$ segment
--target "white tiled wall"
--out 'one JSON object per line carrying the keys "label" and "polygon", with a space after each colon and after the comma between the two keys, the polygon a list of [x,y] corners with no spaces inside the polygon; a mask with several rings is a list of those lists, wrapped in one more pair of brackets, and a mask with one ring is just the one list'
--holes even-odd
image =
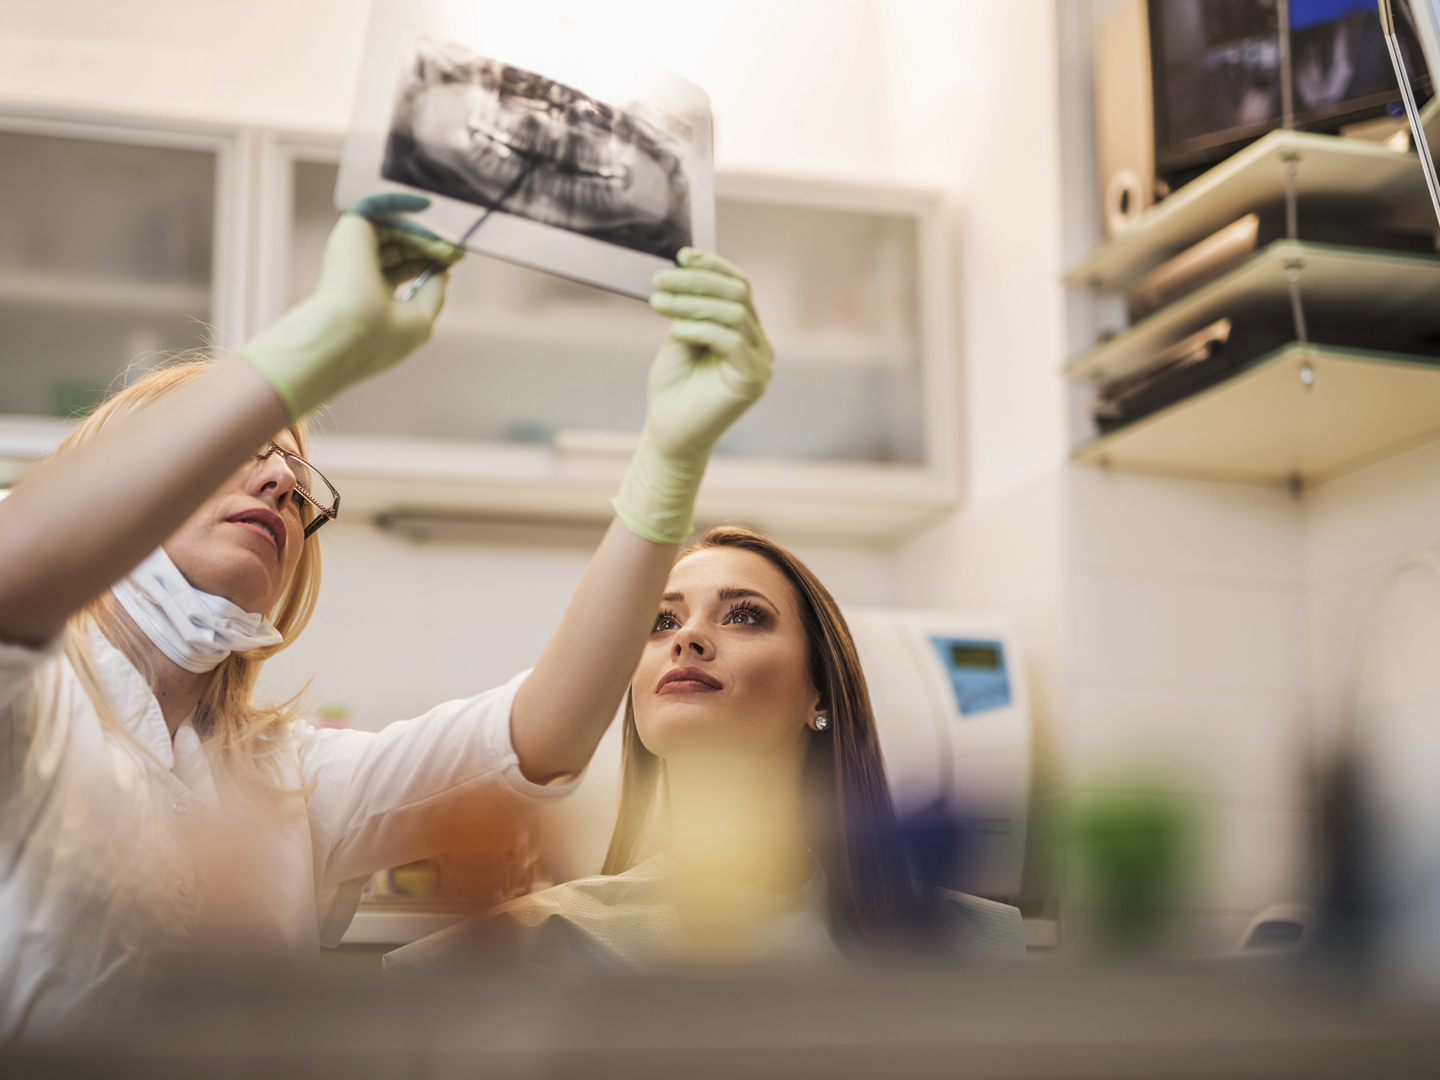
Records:
{"label": "white tiled wall", "polygon": [[[1249,917],[1271,901],[1315,899],[1315,764],[1324,757],[1352,697],[1356,659],[1366,642],[1360,628],[1387,570],[1401,556],[1413,550],[1440,550],[1440,445],[1438,441],[1318,485],[1297,498],[1285,490],[1071,470],[1066,489],[1066,688],[1061,725],[1066,792],[1164,792],[1189,814],[1197,838],[1175,940],[1184,948],[1211,950],[1231,945]],[[1082,889],[1074,923],[1087,920]]]}
{"label": "white tiled wall", "polygon": [[321,596],[314,618],[298,642],[268,663],[258,692],[278,697],[291,695],[312,679],[305,701],[349,708],[354,726],[373,731],[394,720],[418,715],[439,702],[469,696],[501,684],[534,662],[556,624],[588,561],[589,551],[560,548],[512,548],[414,543],[363,524],[334,525],[321,532],[324,565]]}
{"label": "white tiled wall", "polygon": [[1067,487],[1068,693],[1065,716],[1066,790],[1072,792],[1141,792],[1166,796],[1190,821],[1190,864],[1174,934],[1182,948],[1211,951],[1231,946],[1249,918],[1267,903],[1307,898],[1311,790],[1307,771],[1309,698],[1304,518],[1300,502],[1283,490],[1072,469]]}

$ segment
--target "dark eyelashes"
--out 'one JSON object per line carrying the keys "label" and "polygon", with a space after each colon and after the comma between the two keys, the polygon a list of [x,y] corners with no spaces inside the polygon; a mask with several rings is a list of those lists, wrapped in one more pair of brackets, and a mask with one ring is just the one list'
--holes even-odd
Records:
{"label": "dark eyelashes", "polygon": [[754,604],[743,601],[734,605],[727,613],[723,622],[729,623],[738,614],[748,615],[756,625],[763,625],[767,619],[766,613]]}
{"label": "dark eyelashes", "polygon": [[[731,623],[738,614],[748,617],[748,625],[765,625],[768,620],[767,612],[750,602],[742,601],[731,606],[721,621],[722,625]],[[663,609],[658,613],[651,632],[656,633],[669,629],[677,629],[681,621],[674,612]],[[673,626],[667,627],[661,625],[668,620]]]}

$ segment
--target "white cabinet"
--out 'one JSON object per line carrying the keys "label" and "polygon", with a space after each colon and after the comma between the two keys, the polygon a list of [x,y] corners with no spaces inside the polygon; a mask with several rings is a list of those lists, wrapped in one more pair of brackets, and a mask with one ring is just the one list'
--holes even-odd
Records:
{"label": "white cabinet", "polygon": [[[6,169],[0,219],[0,314],[6,334],[0,413],[56,416],[109,384],[135,357],[213,343],[225,347],[265,325],[313,288],[329,228],[339,140],[305,133],[69,120],[54,117],[0,120],[0,138],[42,140],[24,148],[25,170]],[[933,192],[723,173],[718,182],[719,250],[746,269],[778,356],[767,397],[728,434],[716,453],[697,509],[700,523],[737,519],[782,532],[875,542],[895,540],[952,506],[958,494],[947,209]],[[473,254],[453,274],[447,306],[431,341],[402,367],[350,390],[324,412],[314,454],[343,494],[342,512],[353,518],[399,513],[587,521],[604,518],[644,416],[646,372],[667,325],[641,302]],[[35,425],[0,421],[0,454],[19,459],[34,451]],[[61,319],[31,297],[52,278],[69,306]]]}
{"label": "white cabinet", "polygon": [[[728,434],[718,449],[698,507],[701,522],[735,518],[786,531],[881,541],[897,538],[955,501],[956,474],[945,206],[933,193],[724,173],[717,180],[719,249],[750,274],[758,307],[778,354],[775,375],[765,399]],[[403,367],[347,392],[327,413],[320,447],[352,513],[431,512],[584,519],[603,516],[644,417],[646,372],[667,325],[637,301],[473,254],[455,269],[444,313],[431,342]],[[297,136],[268,142],[262,243],[263,323],[305,292],[316,279],[325,235],[336,216],[330,198],[339,146]]]}
{"label": "white cabinet", "polygon": [[242,329],[244,261],[243,223],[224,208],[235,205],[243,152],[239,134],[152,124],[83,122],[71,116],[0,116],[0,344],[0,413],[66,416],[92,406],[129,364],[147,364],[163,354],[233,341]]}

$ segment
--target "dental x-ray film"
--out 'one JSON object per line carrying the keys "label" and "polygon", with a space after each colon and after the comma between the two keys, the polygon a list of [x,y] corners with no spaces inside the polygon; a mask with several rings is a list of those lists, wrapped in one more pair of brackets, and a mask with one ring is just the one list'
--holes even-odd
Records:
{"label": "dental x-ray film", "polygon": [[[335,199],[340,210],[375,192],[401,190],[426,194],[432,205],[414,218],[440,235],[469,249],[643,299],[649,295],[651,277],[687,245],[713,250],[716,241],[709,99],[700,88],[661,68],[609,71],[602,80],[615,87],[620,73],[628,87],[613,104],[565,77],[567,67],[583,78],[587,70],[561,47],[547,49],[545,21],[533,20],[525,38],[476,16],[476,4],[375,0],[354,119],[346,140]],[[506,46],[550,64],[546,72],[504,56]]]}

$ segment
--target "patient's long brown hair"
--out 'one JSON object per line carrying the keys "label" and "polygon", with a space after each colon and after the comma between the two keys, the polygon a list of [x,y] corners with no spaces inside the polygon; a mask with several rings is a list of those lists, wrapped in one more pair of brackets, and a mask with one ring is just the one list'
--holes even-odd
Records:
{"label": "patient's long brown hair", "polygon": [[[798,558],[766,537],[748,529],[724,526],[711,529],[679,557],[710,548],[735,548],[759,554],[780,570],[794,588],[804,629],[811,682],[820,692],[820,705],[831,722],[823,733],[809,729],[803,780],[811,809],[810,848],[827,876],[832,927],[863,945],[885,944],[908,919],[914,901],[904,855],[896,837],[894,815],[874,717],[861,665],[850,631],[832,595]],[[602,873],[615,875],[635,865],[655,800],[662,760],[644,746],[638,734],[632,698],[627,698],[623,728],[622,779],[619,815]]]}

